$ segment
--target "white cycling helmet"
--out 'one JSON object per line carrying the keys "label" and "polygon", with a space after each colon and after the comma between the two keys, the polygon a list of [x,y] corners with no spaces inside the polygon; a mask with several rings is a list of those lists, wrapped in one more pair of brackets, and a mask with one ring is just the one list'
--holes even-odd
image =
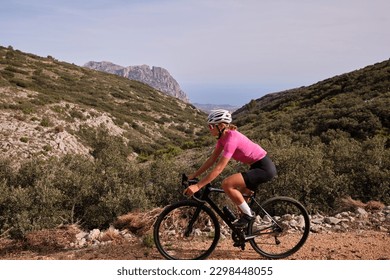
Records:
{"label": "white cycling helmet", "polygon": [[230,113],[229,112],[229,111],[222,109],[218,109],[216,110],[212,110],[207,119],[208,124],[215,124],[224,123],[228,123],[228,124],[232,122],[232,118]]}

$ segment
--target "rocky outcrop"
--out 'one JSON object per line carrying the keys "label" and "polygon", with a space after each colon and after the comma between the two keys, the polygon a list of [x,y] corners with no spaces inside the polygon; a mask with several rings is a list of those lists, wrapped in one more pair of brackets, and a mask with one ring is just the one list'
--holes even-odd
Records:
{"label": "rocky outcrop", "polygon": [[[345,211],[332,215],[323,215],[318,213],[310,216],[310,231],[314,233],[346,232],[358,230],[374,230],[384,232],[390,232],[390,206],[385,206],[379,210],[369,210],[359,207],[353,210]],[[285,221],[288,225],[291,232],[298,231],[302,231],[304,226],[303,217],[299,216],[294,217],[286,217]],[[254,226],[259,229],[263,227],[269,227],[271,223],[266,216],[263,220],[257,215]],[[221,230],[222,238],[227,237],[228,239],[232,232],[227,226],[222,225]]]}
{"label": "rocky outcrop", "polygon": [[[25,116],[22,112],[14,111],[2,111],[0,115],[0,147],[1,155],[5,158],[14,158],[20,161],[39,157],[54,156],[60,156],[66,154],[78,154],[88,156],[90,155],[90,147],[87,147],[79,138],[75,132],[80,130],[83,126],[96,129],[103,126],[111,135],[122,136],[124,130],[116,125],[110,115],[93,109],[87,110],[71,103],[62,102],[53,104],[51,106],[43,107],[38,111]],[[27,101],[29,97],[35,93],[26,90],[15,93],[21,98],[24,97]],[[81,118],[75,118],[72,122],[68,122],[66,116],[69,120],[72,113],[77,112]],[[0,97],[4,98],[8,95],[6,91],[0,91]],[[63,115],[58,112],[62,111]],[[12,101],[8,100],[9,104]]]}
{"label": "rocky outcrop", "polygon": [[363,208],[358,208],[353,211],[347,211],[341,212],[331,216],[316,214],[311,217],[311,232],[327,232],[331,231],[344,232],[352,230],[366,230],[371,229],[386,232],[390,232],[390,206],[385,206],[382,210],[370,211]]}
{"label": "rocky outcrop", "polygon": [[189,99],[187,95],[181,90],[180,86],[177,81],[173,78],[167,70],[163,68],[155,66],[151,67],[147,65],[133,66],[124,67],[122,66],[116,65],[110,62],[96,62],[90,61],[84,65],[84,67],[121,76],[125,77],[131,80],[135,80],[146,84],[164,93],[172,96],[184,101],[188,103]]}

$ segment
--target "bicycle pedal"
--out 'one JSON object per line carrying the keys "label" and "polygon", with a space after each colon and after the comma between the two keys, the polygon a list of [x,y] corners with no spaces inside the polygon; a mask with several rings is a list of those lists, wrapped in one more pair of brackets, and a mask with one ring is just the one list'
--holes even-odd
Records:
{"label": "bicycle pedal", "polygon": [[245,244],[240,243],[236,242],[232,245],[235,247],[239,247],[242,249],[240,250],[245,250]]}

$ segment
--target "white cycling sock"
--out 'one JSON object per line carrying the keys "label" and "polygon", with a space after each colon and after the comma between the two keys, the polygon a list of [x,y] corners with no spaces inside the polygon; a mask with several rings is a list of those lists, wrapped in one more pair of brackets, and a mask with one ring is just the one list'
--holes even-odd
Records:
{"label": "white cycling sock", "polygon": [[248,215],[248,216],[252,217],[252,212],[248,204],[246,204],[248,203],[244,201],[242,204],[238,205],[238,206],[243,213]]}

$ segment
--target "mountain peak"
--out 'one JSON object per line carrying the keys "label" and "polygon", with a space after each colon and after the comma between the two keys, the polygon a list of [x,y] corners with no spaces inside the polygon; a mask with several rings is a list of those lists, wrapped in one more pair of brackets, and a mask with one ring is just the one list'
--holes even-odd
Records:
{"label": "mountain peak", "polygon": [[146,84],[164,93],[177,98],[183,101],[188,103],[189,99],[185,92],[181,90],[179,83],[173,78],[167,70],[161,67],[154,66],[150,66],[145,64],[141,65],[124,67],[107,61],[97,62],[91,61],[84,64],[84,67],[121,76],[125,77],[131,80],[135,80]]}

